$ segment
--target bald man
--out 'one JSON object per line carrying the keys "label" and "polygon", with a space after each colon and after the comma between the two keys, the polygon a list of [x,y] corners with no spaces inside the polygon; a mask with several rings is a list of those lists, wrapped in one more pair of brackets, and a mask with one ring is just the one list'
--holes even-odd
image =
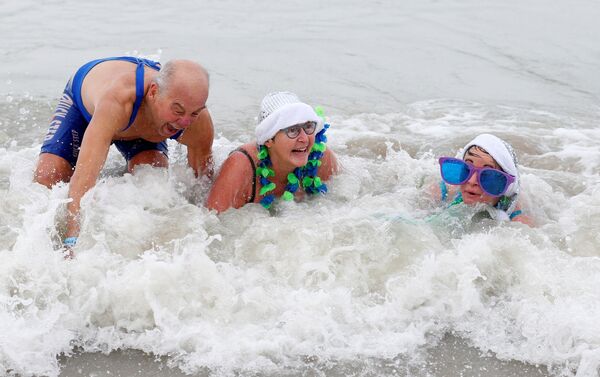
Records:
{"label": "bald man", "polygon": [[168,167],[166,139],[171,138],[187,146],[188,162],[197,175],[211,174],[212,145],[214,133],[211,117],[206,109],[209,81],[207,71],[197,63],[186,60],[168,61],[161,70],[161,64],[150,60],[132,57],[117,57],[94,60],[81,67],[69,81],[60,100],[43,143],[39,160],[34,175],[34,181],[49,187],[59,182],[70,182],[67,227],[65,245],[72,248],[79,232],[79,217],[80,199],[94,185],[105,162],[110,145],[114,144],[127,161],[128,171],[132,172],[137,165],[148,164],[159,167]]}

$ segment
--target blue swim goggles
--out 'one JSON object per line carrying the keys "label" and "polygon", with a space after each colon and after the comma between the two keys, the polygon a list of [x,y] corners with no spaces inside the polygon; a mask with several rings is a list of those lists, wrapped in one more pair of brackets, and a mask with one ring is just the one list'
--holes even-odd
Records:
{"label": "blue swim goggles", "polygon": [[477,173],[477,177],[479,185],[486,194],[493,197],[498,197],[503,195],[511,184],[515,181],[514,177],[500,170],[487,167],[476,167],[471,164],[460,159],[448,157],[441,157],[439,161],[442,180],[448,184],[453,185],[461,185],[468,181],[474,173]]}

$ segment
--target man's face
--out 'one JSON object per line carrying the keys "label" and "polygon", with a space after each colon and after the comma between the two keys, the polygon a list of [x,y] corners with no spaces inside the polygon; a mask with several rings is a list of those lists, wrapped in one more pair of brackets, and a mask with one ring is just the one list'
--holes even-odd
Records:
{"label": "man's face", "polygon": [[197,88],[192,88],[188,85],[183,85],[179,86],[174,83],[162,92],[159,87],[155,99],[156,113],[156,118],[154,121],[158,129],[158,133],[162,136],[167,138],[188,127],[196,121],[200,114],[206,107],[205,103],[208,95],[208,91]]}

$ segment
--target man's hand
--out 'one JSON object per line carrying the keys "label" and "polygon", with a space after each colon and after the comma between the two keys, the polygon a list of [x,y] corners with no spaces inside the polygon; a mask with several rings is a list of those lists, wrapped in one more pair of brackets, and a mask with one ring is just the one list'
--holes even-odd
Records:
{"label": "man's hand", "polygon": [[74,254],[73,249],[77,242],[78,237],[67,237],[63,242],[62,252],[65,259],[72,259],[74,258]]}

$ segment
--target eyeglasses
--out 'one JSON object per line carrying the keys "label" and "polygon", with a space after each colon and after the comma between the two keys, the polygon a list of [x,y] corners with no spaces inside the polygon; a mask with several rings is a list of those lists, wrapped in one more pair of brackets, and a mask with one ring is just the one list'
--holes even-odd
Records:
{"label": "eyeglasses", "polygon": [[297,138],[299,135],[302,128],[307,135],[312,135],[316,129],[317,123],[313,121],[309,121],[304,123],[294,125],[281,130],[286,134],[288,138],[293,139]]}
{"label": "eyeglasses", "polygon": [[469,180],[474,173],[477,172],[478,182],[483,191],[489,196],[498,197],[505,193],[512,182],[516,181],[514,177],[500,170],[487,167],[476,167],[471,164],[459,159],[448,157],[441,157],[439,161],[442,179],[447,183],[453,185],[461,185]]}

